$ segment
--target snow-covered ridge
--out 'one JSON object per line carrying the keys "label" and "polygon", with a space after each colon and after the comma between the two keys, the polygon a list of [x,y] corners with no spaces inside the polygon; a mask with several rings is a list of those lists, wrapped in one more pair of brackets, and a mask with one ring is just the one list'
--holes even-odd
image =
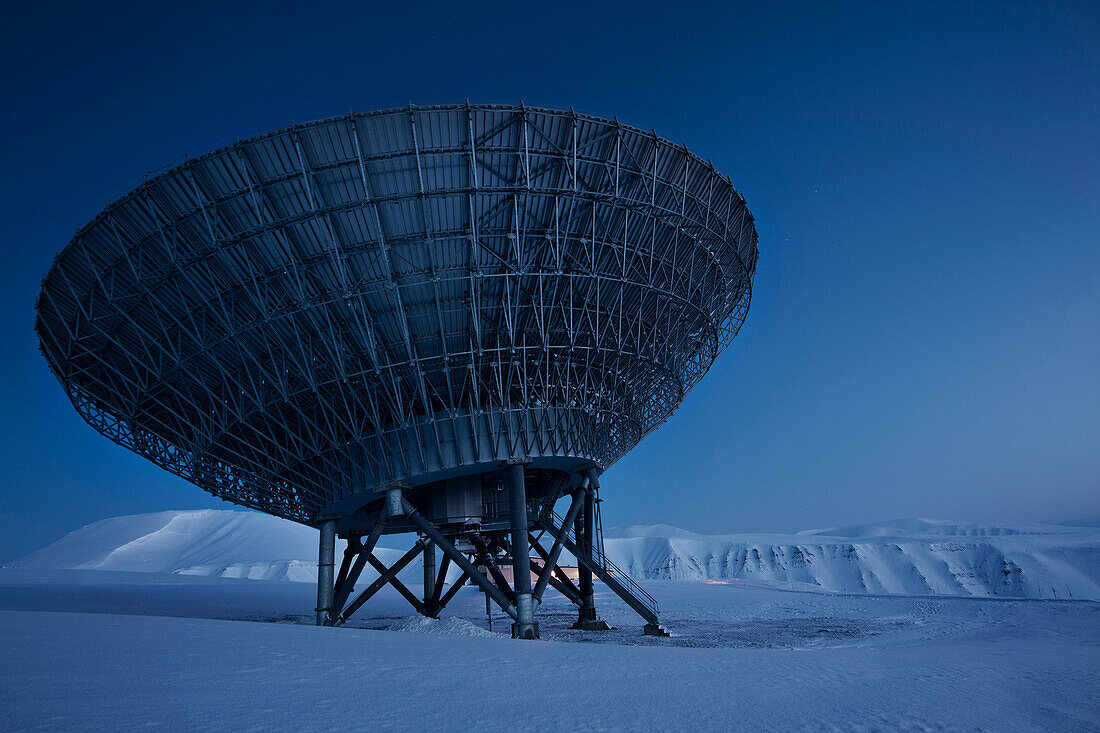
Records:
{"label": "snow-covered ridge", "polygon": [[[116,517],[95,522],[69,534],[51,545],[11,563],[17,567],[45,569],[88,569],[164,573],[214,577],[315,582],[317,570],[317,531],[305,526],[257,512],[222,510],[174,511]],[[379,547],[375,553],[389,565],[404,553]],[[420,566],[413,562],[399,575],[404,579],[422,578]],[[337,549],[342,552],[342,541]]]}
{"label": "snow-covered ridge", "polygon": [[1057,524],[1015,524],[1011,525],[992,523],[958,522],[921,518],[901,519],[875,524],[842,526],[826,529],[800,531],[798,535],[819,535],[833,537],[860,538],[877,537],[951,536],[984,537],[994,536],[1080,534],[1084,528],[1091,526],[1088,519],[1083,525]]}
{"label": "snow-covered ridge", "polygon": [[[1100,599],[1100,530],[1094,526],[977,524],[910,518],[883,523],[807,531],[791,535],[703,535],[666,525],[639,526],[605,531],[606,555],[627,573],[640,579],[751,581],[781,587],[848,593]],[[207,510],[136,515],[102,520],[76,531],[45,548],[14,562],[15,566],[46,569],[99,569],[310,582],[316,578],[316,530],[256,512]],[[413,562],[401,575],[409,583],[419,583],[421,567]],[[402,551],[382,548],[376,552],[389,565]]]}
{"label": "snow-covered ridge", "polygon": [[873,525],[859,525],[807,531],[791,535],[699,535],[667,526],[636,527],[604,533],[607,555],[626,572],[638,578],[673,579],[745,580],[786,587],[852,593],[996,597],[1100,599],[1100,534],[1095,527],[1045,524],[1014,525],[965,523],[926,519],[905,519]]}

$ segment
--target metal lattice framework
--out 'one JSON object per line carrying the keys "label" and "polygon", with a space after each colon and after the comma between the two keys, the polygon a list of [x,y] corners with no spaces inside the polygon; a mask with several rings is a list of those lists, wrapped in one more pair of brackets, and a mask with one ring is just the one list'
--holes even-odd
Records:
{"label": "metal lattice framework", "polygon": [[43,282],[35,321],[42,351],[81,416],[111,439],[226,500],[309,523],[335,502],[394,480],[415,482],[476,471],[507,458],[612,464],[671,414],[738,331],[748,311],[758,238],[743,197],[710,164],[650,132],[586,115],[517,105],[413,106],[354,114],[294,126],[249,138],[184,163],[148,181],[105,209],[60,252]]}

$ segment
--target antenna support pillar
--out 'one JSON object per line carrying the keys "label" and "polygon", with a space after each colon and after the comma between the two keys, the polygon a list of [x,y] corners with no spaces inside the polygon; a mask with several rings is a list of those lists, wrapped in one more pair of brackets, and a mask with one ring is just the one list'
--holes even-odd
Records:
{"label": "antenna support pillar", "polygon": [[318,598],[316,610],[316,626],[325,625],[333,605],[334,595],[335,542],[336,538],[337,517],[326,517],[321,522],[319,528],[320,532],[318,566]]}
{"label": "antenna support pillar", "polygon": [[539,635],[538,624],[534,620],[534,603],[531,580],[529,532],[529,523],[525,487],[525,466],[519,462],[509,462],[506,471],[506,481],[509,498],[511,530],[511,550],[513,562],[513,578],[517,616],[512,628],[512,638],[527,639],[537,639]]}

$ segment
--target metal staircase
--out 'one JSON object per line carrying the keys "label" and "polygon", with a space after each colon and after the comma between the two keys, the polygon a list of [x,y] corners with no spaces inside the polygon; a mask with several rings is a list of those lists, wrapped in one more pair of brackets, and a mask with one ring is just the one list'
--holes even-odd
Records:
{"label": "metal staircase", "polygon": [[564,520],[551,508],[547,508],[537,519],[538,524],[552,535],[557,536],[559,532],[564,532],[563,545],[579,562],[590,570],[608,587],[652,625],[659,626],[659,617],[660,609],[657,600],[643,589],[626,573],[611,561],[601,549],[602,543],[593,542],[590,554],[580,550],[573,527],[563,526]]}

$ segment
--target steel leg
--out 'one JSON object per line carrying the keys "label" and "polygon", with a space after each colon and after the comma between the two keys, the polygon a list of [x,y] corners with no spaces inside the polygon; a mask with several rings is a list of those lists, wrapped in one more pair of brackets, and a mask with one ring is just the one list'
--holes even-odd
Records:
{"label": "steel leg", "polygon": [[318,571],[318,599],[316,611],[316,625],[320,626],[325,624],[333,604],[334,593],[335,546],[337,519],[332,518],[321,521],[320,528]]}
{"label": "steel leg", "polygon": [[432,599],[436,583],[436,555],[434,543],[427,541],[423,554],[423,600],[425,604],[430,604]]}
{"label": "steel leg", "polygon": [[512,628],[513,638],[536,639],[539,635],[538,626],[534,619],[534,602],[531,585],[529,531],[525,490],[524,465],[514,464],[507,468],[507,480],[510,504],[513,566],[513,581],[517,613],[516,622]]}
{"label": "steel leg", "polygon": [[[581,605],[579,609],[578,618],[572,628],[591,631],[607,630],[611,628],[597,614],[594,601],[593,571],[578,559],[579,571],[579,585]],[[583,519],[580,523],[583,533],[577,532],[578,546],[587,555],[592,558],[595,541],[595,499],[594,482],[591,481],[585,493]]]}

